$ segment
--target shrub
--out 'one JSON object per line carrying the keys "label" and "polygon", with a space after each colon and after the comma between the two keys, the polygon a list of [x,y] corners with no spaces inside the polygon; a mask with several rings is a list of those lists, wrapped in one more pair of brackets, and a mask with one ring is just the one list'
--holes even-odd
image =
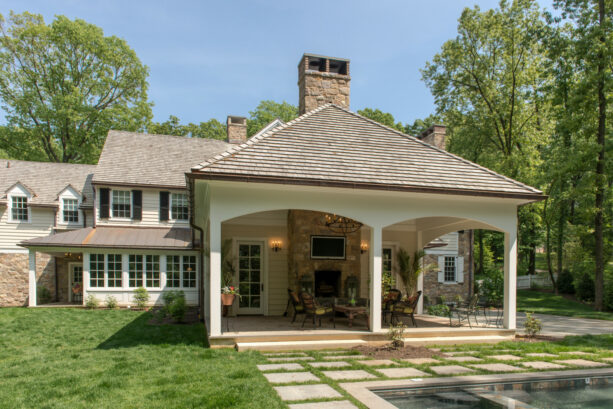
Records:
{"label": "shrub", "polygon": [[89,294],[86,299],[85,306],[89,309],[94,309],[98,308],[99,304],[99,300],[92,294]]}
{"label": "shrub", "polygon": [[584,273],[579,280],[576,287],[576,294],[579,299],[583,301],[589,302],[594,301],[595,290],[595,286],[593,278],[587,273]]}
{"label": "shrub", "polygon": [[533,337],[540,333],[542,329],[542,325],[541,321],[533,316],[532,313],[526,313],[526,320],[524,324],[525,331],[526,333],[529,337]]}
{"label": "shrub", "polygon": [[134,295],[133,299],[135,304],[138,309],[145,309],[150,298],[148,291],[144,288],[142,286],[134,290]]}
{"label": "shrub", "polygon": [[184,317],[186,312],[186,304],[185,297],[182,291],[180,293],[169,306],[169,312],[175,321],[179,322],[183,322]]}
{"label": "shrub", "polygon": [[486,297],[487,301],[499,301],[503,299],[504,293],[504,275],[502,271],[498,269],[494,268],[486,271],[486,275],[480,284],[478,293],[482,296]]}
{"label": "shrub", "polygon": [[40,304],[44,304],[50,302],[52,298],[51,294],[48,288],[44,286],[37,286],[37,303]]}
{"label": "shrub", "polygon": [[439,305],[434,305],[428,306],[427,310],[429,315],[445,317],[449,317],[450,313],[450,307],[445,304],[437,304]]}
{"label": "shrub", "polygon": [[569,270],[565,269],[559,275],[557,283],[558,291],[563,294],[575,294],[575,288],[573,283],[574,279],[572,274]]}
{"label": "shrub", "polygon": [[400,348],[404,347],[404,339],[403,335],[406,327],[401,321],[397,326],[391,323],[388,331],[388,337],[391,341],[392,346],[395,348]]}
{"label": "shrub", "polygon": [[176,298],[180,296],[184,296],[182,291],[178,290],[169,290],[171,291],[164,292],[162,296],[163,301],[166,308],[168,309],[169,306],[173,303]]}
{"label": "shrub", "polygon": [[110,295],[105,298],[105,303],[106,307],[110,309],[114,309],[118,307],[118,303],[117,299],[113,296],[110,296]]}

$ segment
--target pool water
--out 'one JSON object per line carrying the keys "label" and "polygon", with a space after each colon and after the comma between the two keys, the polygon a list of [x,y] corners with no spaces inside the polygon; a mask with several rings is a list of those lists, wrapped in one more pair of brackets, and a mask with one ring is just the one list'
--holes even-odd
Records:
{"label": "pool water", "polygon": [[502,408],[529,409],[596,409],[613,408],[613,377],[590,377],[582,378],[536,381],[443,387],[379,390],[373,392],[400,409],[498,409]]}

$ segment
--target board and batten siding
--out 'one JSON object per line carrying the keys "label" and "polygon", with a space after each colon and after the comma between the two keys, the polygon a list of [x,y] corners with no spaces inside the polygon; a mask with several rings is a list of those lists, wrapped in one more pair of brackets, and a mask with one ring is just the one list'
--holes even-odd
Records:
{"label": "board and batten siding", "polygon": [[[160,189],[125,187],[116,187],[100,185],[96,185],[96,200],[95,204],[96,212],[96,225],[119,226],[135,226],[156,227],[189,226],[189,221],[174,220],[160,221],[160,192],[164,191],[172,193],[181,193],[186,194],[187,190],[175,189]],[[99,192],[101,188],[109,188],[111,191],[109,194],[112,198],[112,190],[122,190],[127,191],[138,190],[142,191],[142,220],[135,220],[124,218],[112,218],[112,207],[110,213],[111,217],[102,219],[100,217],[100,194]],[[109,205],[112,206],[112,201],[110,200]]]}
{"label": "board and batten siding", "polygon": [[[236,240],[263,240],[264,247],[265,265],[268,269],[267,273],[268,303],[268,315],[282,315],[286,309],[287,301],[288,275],[287,246],[288,242],[287,237],[287,217],[285,217],[282,224],[258,226],[252,221],[247,221],[247,225],[235,224],[240,222],[235,218],[231,223],[226,223],[222,224],[222,242],[229,239]],[[282,243],[282,248],[277,253],[271,250],[271,240],[280,240]],[[235,259],[238,255],[234,254]]]}

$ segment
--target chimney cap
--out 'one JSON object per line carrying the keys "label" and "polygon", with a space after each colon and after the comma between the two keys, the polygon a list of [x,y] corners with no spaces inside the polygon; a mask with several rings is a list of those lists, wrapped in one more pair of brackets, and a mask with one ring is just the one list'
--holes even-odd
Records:
{"label": "chimney cap", "polygon": [[238,125],[245,125],[246,127],[247,122],[247,118],[242,116],[227,115],[227,124]]}
{"label": "chimney cap", "polygon": [[421,139],[433,133],[445,133],[446,131],[446,126],[444,125],[437,124],[433,124],[420,134],[419,137]]}
{"label": "chimney cap", "polygon": [[311,57],[325,59],[338,61],[342,61],[349,62],[350,60],[351,59],[335,57],[322,55],[313,53],[304,53],[302,59],[304,59],[306,57]]}

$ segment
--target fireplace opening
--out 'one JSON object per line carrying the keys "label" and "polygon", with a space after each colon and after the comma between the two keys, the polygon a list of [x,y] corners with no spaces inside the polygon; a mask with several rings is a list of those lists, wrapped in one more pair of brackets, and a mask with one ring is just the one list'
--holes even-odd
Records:
{"label": "fireplace opening", "polygon": [[341,289],[341,271],[323,270],[319,271],[315,271],[315,280],[314,284],[315,292],[315,297],[340,297]]}

